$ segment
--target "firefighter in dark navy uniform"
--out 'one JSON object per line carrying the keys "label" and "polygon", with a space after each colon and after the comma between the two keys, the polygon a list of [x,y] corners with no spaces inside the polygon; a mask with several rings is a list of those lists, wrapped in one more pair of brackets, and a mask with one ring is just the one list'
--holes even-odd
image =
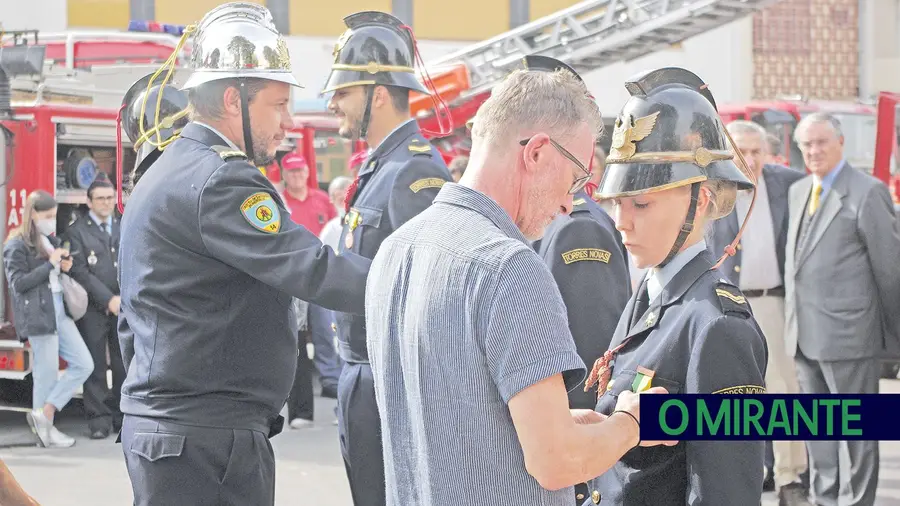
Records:
{"label": "firefighter in dark navy uniform", "polygon": [[[333,93],[327,106],[340,119],[340,132],[343,137],[364,139],[372,150],[348,190],[346,202],[347,209],[339,246],[342,252],[351,251],[373,259],[383,240],[396,229],[430,205],[441,187],[451,176],[438,151],[425,139],[409,113],[409,92],[430,93],[415,77],[414,63],[417,52],[412,32],[395,17],[381,12],[363,11],[344,18],[347,29],[336,43],[332,71],[322,93]],[[385,505],[384,467],[379,418],[371,369],[368,359],[364,316],[345,313],[336,313],[340,357],[346,362],[338,384],[338,416],[341,447],[355,506]]]}
{"label": "firefighter in dark navy uniform", "polygon": [[[636,265],[649,270],[622,315],[608,351],[596,361],[584,388],[598,384],[597,412],[609,415],[621,391],[641,392],[652,386],[663,386],[671,393],[728,394],[763,393],[767,351],[764,337],[739,289],[718,272],[716,260],[704,242],[704,226],[711,220],[727,216],[733,209],[737,191],[754,189],[754,184],[736,164],[710,91],[697,76],[681,68],[664,68],[633,77],[625,86],[631,95],[617,119],[606,169],[597,196],[612,199],[617,227]],[[764,471],[764,441],[683,441],[672,447],[634,448],[609,471],[589,483],[589,496],[583,504],[667,506],[759,505]],[[740,233],[727,252],[732,255]]]}
{"label": "firefighter in dark navy uniform", "polygon": [[190,78],[185,82],[192,120],[173,137],[163,138],[173,120],[156,114],[157,98],[171,76],[164,67],[136,107],[126,102],[122,110],[143,113],[131,121],[139,130],[128,134],[130,141],[148,145],[145,156],[156,158],[139,177],[130,194],[123,217],[119,256],[121,293],[119,336],[127,374],[120,401],[124,419],[120,437],[136,505],[274,505],[275,461],[269,438],[281,432],[283,419],[279,414],[290,392],[299,351],[297,321],[291,298],[296,297],[335,310],[364,313],[362,287],[371,261],[351,253],[338,255],[305,229],[293,223],[278,192],[258,168],[271,162],[292,121],[288,107],[291,87],[298,85],[292,74],[286,43],[276,30],[270,12],[258,4],[232,3],[218,6],[184,33],[194,36]]}
{"label": "firefighter in dark navy uniform", "polygon": [[[566,306],[569,325],[579,355],[586,364],[590,364],[607,349],[620,317],[632,293],[627,261],[620,236],[611,217],[583,189],[574,195],[571,214],[557,216],[547,228],[542,239],[534,242],[533,246],[550,268]],[[562,68],[581,78],[574,70],[563,62],[544,56],[528,56],[523,59],[523,67],[529,69],[544,69],[550,71]],[[574,389],[568,393],[570,409],[594,409],[597,396],[581,389]],[[587,495],[586,483],[575,486],[576,503],[581,504]]]}
{"label": "firefighter in dark navy uniform", "polygon": [[[120,236],[119,218],[114,214],[115,192],[112,184],[105,173],[99,173],[87,190],[89,211],[77,219],[66,231],[66,236],[74,253],[72,275],[88,292],[89,304],[83,317],[76,323],[94,360],[94,370],[83,386],[85,410],[91,439],[107,438],[111,431],[118,432],[121,427],[122,416],[119,408],[121,388],[125,375],[116,329],[120,304],[118,274],[118,251]],[[107,369],[112,371],[112,391],[108,386]]]}

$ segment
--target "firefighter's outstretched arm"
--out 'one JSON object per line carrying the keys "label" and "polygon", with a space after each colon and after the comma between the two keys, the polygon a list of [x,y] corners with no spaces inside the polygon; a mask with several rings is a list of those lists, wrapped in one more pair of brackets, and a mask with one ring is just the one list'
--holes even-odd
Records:
{"label": "firefighter's outstretched arm", "polygon": [[226,162],[213,173],[200,192],[199,219],[201,237],[210,254],[223,262],[291,295],[328,309],[364,315],[364,288],[371,260],[349,253],[339,256],[330,247],[323,245],[315,235],[290,220],[288,211],[272,186],[259,170],[245,160],[234,160]]}

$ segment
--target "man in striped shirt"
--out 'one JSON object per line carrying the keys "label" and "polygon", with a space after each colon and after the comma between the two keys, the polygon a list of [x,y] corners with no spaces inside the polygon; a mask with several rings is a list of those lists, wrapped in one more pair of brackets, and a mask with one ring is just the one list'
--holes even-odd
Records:
{"label": "man in striped shirt", "polygon": [[470,162],[460,183],[446,183],[430,207],[395,231],[382,245],[373,262],[366,288],[367,343],[381,422],[388,506],[494,505],[500,490],[513,492],[518,503],[551,506],[571,506],[574,485],[602,474],[639,441],[638,396],[623,392],[615,413],[606,419],[591,410],[569,411],[567,389],[577,388],[586,374],[568,327],[566,308],[550,271],[527,242],[539,239],[556,214],[571,212],[573,195],[584,186],[591,174],[585,167],[601,127],[601,116],[583,84],[569,72],[516,71],[494,90],[475,118]]}

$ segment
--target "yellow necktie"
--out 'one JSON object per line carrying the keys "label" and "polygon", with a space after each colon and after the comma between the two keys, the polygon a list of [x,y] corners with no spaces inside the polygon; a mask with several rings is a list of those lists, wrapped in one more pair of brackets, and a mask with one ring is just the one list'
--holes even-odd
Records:
{"label": "yellow necktie", "polygon": [[810,198],[808,210],[808,214],[811,216],[815,213],[819,205],[820,197],[823,189],[821,185],[817,183],[814,183],[812,194]]}

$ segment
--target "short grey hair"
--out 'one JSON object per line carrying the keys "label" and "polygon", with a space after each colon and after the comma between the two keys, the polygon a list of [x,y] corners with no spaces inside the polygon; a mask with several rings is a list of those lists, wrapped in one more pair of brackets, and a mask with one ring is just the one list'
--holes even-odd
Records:
{"label": "short grey hair", "polygon": [[837,138],[843,137],[840,121],[834,115],[823,112],[816,112],[804,117],[798,124],[794,132],[794,140],[799,143],[801,142],[801,137],[811,124],[827,124],[831,126]]}
{"label": "short grey hair", "polygon": [[731,135],[739,135],[754,134],[758,136],[761,142],[767,142],[768,132],[759,124],[753,121],[741,120],[736,120],[727,124],[726,128]]}
{"label": "short grey hair", "polygon": [[472,139],[480,139],[492,146],[502,146],[509,143],[511,138],[518,140],[524,139],[528,133],[543,131],[557,139],[561,140],[574,134],[581,125],[587,124],[595,137],[600,136],[604,128],[597,104],[590,96],[585,84],[570,72],[562,69],[553,72],[516,70],[493,89],[490,97],[479,109],[473,122]]}
{"label": "short grey hair", "polygon": [[335,192],[344,191],[352,183],[349,177],[343,176],[336,176],[330,183],[328,187],[329,195]]}

